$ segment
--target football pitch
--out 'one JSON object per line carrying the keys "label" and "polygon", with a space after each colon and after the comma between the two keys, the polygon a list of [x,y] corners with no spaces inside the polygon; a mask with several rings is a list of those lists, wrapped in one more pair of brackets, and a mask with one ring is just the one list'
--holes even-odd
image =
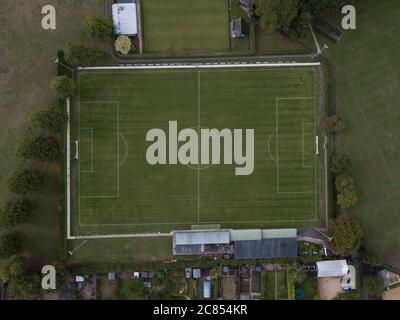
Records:
{"label": "football pitch", "polygon": [[[326,207],[324,193],[323,115],[319,73],[316,67],[283,67],[275,68],[186,69],[146,70],[81,71],[78,75],[78,94],[73,104],[71,119],[71,150],[72,154],[71,167],[72,192],[71,211],[72,235],[104,235],[149,232],[168,232],[175,229],[189,229],[194,225],[219,225],[223,228],[296,227],[319,226],[323,224]],[[224,163],[225,155],[237,152],[227,148],[227,137],[219,139],[217,146],[209,146],[211,158],[209,162],[200,161],[202,150],[195,154],[196,161],[185,163],[171,160],[171,153],[177,153],[170,146],[175,144],[180,154],[188,140],[176,138],[170,129],[171,122],[176,124],[178,133],[185,129],[198,134],[213,129],[227,133],[243,130],[241,156],[248,149],[254,153],[253,170],[244,175],[236,175],[235,170],[245,164]],[[147,138],[152,129],[166,133],[166,162],[153,164],[148,161],[147,154],[153,142]],[[249,129],[254,131],[254,143],[247,142],[245,134]],[[233,134],[235,148],[238,137]],[[221,161],[215,161],[215,154]]]}

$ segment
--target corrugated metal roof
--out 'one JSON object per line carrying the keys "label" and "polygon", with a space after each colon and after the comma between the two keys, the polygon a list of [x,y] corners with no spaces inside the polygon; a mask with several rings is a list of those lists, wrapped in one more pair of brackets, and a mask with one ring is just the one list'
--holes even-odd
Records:
{"label": "corrugated metal roof", "polygon": [[297,229],[263,229],[262,232],[262,239],[290,238],[295,237],[293,238],[297,238]]}
{"label": "corrugated metal roof", "polygon": [[280,258],[297,257],[297,239],[292,237],[290,238],[284,238],[266,239],[250,241],[238,241],[234,242],[234,247],[235,259],[259,259]]}
{"label": "corrugated metal roof", "polygon": [[202,245],[176,245],[175,250],[176,254],[198,254],[202,252]]}
{"label": "corrugated metal roof", "polygon": [[230,233],[230,241],[237,241],[256,240],[261,240],[261,237],[262,233],[260,229],[245,229],[241,230],[231,230]]}
{"label": "corrugated metal roof", "polygon": [[112,5],[112,13],[114,29],[114,33],[118,35],[137,35],[137,24],[136,7],[136,3],[119,3]]}
{"label": "corrugated metal roof", "polygon": [[208,244],[229,244],[229,231],[196,231],[194,232],[175,232],[174,237],[175,235],[175,243],[178,247],[178,245],[185,245]]}
{"label": "corrugated metal roof", "polygon": [[346,260],[331,260],[327,261],[319,261],[316,263],[317,267],[318,277],[342,277],[346,275],[347,275],[349,269]]}
{"label": "corrugated metal roof", "polygon": [[230,241],[246,241],[255,240],[267,239],[290,238],[297,238],[297,229],[243,229],[241,230],[230,230]]}

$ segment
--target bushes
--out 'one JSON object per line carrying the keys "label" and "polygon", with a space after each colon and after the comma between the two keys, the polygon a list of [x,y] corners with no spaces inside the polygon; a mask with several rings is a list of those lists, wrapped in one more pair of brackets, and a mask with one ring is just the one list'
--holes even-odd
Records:
{"label": "bushes", "polygon": [[57,141],[50,137],[42,136],[38,136],[34,138],[25,138],[20,145],[17,150],[17,154],[24,159],[34,159],[42,161],[53,161],[57,158],[59,151],[58,145]]}
{"label": "bushes", "polygon": [[345,125],[341,118],[338,117],[334,115],[332,115],[328,117],[327,122],[328,130],[332,133],[337,133],[343,130],[344,130]]}
{"label": "bushes", "polygon": [[331,221],[328,228],[328,235],[332,237],[332,241],[326,241],[325,243],[328,249],[329,249],[335,253],[344,256],[348,256],[357,252],[360,247],[362,240],[363,236],[363,232],[361,227],[359,223],[351,217],[347,215],[342,215],[337,218]]}
{"label": "bushes", "polygon": [[18,194],[24,195],[28,193],[33,192],[40,191],[43,186],[44,175],[36,171],[25,170],[18,172],[14,172],[9,178],[7,182],[7,187],[9,191]]}
{"label": "bushes", "polygon": [[22,223],[26,222],[32,214],[33,208],[31,203],[28,199],[24,198],[13,200],[6,202],[4,209],[0,214],[0,227],[6,228],[7,227],[12,227]]}
{"label": "bushes", "polygon": [[86,32],[91,39],[98,40],[105,40],[111,38],[113,34],[113,25],[111,20],[102,16],[96,15],[90,15],[85,19],[84,24]]}
{"label": "bushes", "polygon": [[56,98],[61,99],[65,99],[73,95],[75,91],[75,82],[71,79],[68,77],[64,75],[65,76],[59,76],[54,79],[50,84]]}
{"label": "bushes", "polygon": [[104,55],[104,51],[100,49],[95,49],[87,47],[85,44],[79,42],[77,43],[70,43],[65,47],[64,52],[65,59],[67,63],[74,66],[79,65],[89,65],[95,62],[99,58]]}
{"label": "bushes", "polygon": [[16,254],[21,250],[22,244],[22,238],[20,234],[16,232],[6,232],[0,234],[0,259],[4,259],[9,257],[12,255]]}
{"label": "bushes", "polygon": [[67,116],[59,109],[54,107],[52,108],[40,108],[35,111],[31,116],[31,120],[34,126],[35,127],[43,130],[47,130],[54,133],[58,133],[63,130],[67,122]]}
{"label": "bushes", "polygon": [[118,37],[115,42],[115,47],[116,51],[126,55],[127,54],[129,53],[132,47],[132,43],[131,39],[127,36],[122,35]]}
{"label": "bushes", "polygon": [[331,171],[337,174],[335,181],[335,185],[337,193],[337,203],[340,207],[345,208],[349,208],[355,206],[358,202],[358,197],[354,187],[354,179],[348,174],[351,170],[351,160],[347,155],[343,154],[338,154],[333,157],[331,164]]}

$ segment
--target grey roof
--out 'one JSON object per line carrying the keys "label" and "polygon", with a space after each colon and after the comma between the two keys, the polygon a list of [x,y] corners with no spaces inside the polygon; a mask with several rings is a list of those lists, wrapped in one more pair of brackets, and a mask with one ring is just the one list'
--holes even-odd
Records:
{"label": "grey roof", "polygon": [[175,243],[178,247],[178,245],[189,245],[212,244],[229,244],[229,231],[185,231],[183,232],[175,232],[174,237],[175,235]]}
{"label": "grey roof", "polygon": [[202,252],[202,245],[176,245],[175,250],[176,254],[197,254]]}
{"label": "grey roof", "polygon": [[238,241],[234,242],[235,259],[257,259],[297,257],[297,238],[277,238],[275,239],[267,239],[247,241]]}
{"label": "grey roof", "polygon": [[230,241],[237,241],[256,240],[278,238],[297,238],[297,229],[240,229],[238,230],[230,230]]}

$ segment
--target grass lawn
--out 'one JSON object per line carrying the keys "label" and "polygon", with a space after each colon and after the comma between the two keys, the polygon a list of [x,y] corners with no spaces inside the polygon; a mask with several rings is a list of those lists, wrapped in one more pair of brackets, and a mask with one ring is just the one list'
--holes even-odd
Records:
{"label": "grass lawn", "polygon": [[107,275],[99,275],[97,279],[97,289],[98,293],[99,293],[97,298],[100,300],[111,300],[115,299],[117,293],[119,288],[119,280],[117,279],[113,281],[108,280],[108,279]]}
{"label": "grass lawn", "polygon": [[301,300],[314,300],[316,294],[318,289],[317,288],[317,283],[315,278],[311,277],[306,277],[304,281],[299,284],[296,284],[296,289],[298,288],[303,290],[304,294],[304,298]]}
{"label": "grass lawn", "polygon": [[[323,157],[315,155],[315,135],[321,136],[321,112],[318,88],[318,71],[313,68],[249,69],[223,70],[141,70],[117,72],[84,72],[79,75],[79,95],[74,106],[72,141],[80,140],[80,160],[72,162],[73,197],[72,208],[73,234],[122,233],[144,231],[168,231],[179,228],[189,228],[194,224],[220,223],[222,227],[244,227],[315,226],[321,223],[322,204],[321,200]],[[145,140],[149,129],[160,128],[168,133],[168,123],[173,120],[178,122],[178,130],[191,127],[195,133],[201,128],[254,129],[254,172],[249,175],[235,175],[235,165],[180,165],[150,165],[146,159],[146,150],[152,143]]]}
{"label": "grass lawn", "polygon": [[286,270],[280,270],[276,272],[277,290],[277,296],[276,300],[286,300],[288,299],[287,284],[287,274]]}
{"label": "grass lawn", "polygon": [[144,40],[144,49],[146,53],[178,53],[185,55],[209,53],[229,52],[229,25],[228,0],[222,0],[218,1],[208,0],[197,1],[175,0],[168,1],[160,0],[142,0],[142,8]]}
{"label": "grass lawn", "polygon": [[278,270],[276,271],[263,271],[261,275],[261,295],[262,299],[267,300],[288,300],[287,287],[286,274],[286,270]]}
{"label": "grass lawn", "polygon": [[269,54],[300,53],[306,53],[313,52],[316,50],[312,40],[308,39],[308,38],[303,41],[303,43],[293,40],[277,31],[272,32],[268,32],[264,30],[260,29],[260,27],[256,25],[255,29],[256,39],[256,54]]}
{"label": "grass lawn", "polygon": [[400,40],[398,36],[400,8],[397,0],[377,1],[368,0],[357,3],[357,29],[353,31],[345,31],[340,43],[331,46],[329,51],[334,60],[336,76],[336,96],[338,113],[346,122],[346,130],[338,137],[339,152],[347,153],[353,161],[353,173],[360,200],[356,207],[348,211],[360,220],[365,230],[366,236],[380,253],[384,254],[387,259],[396,263],[400,263],[400,235],[398,228],[400,221],[399,211],[400,201],[400,132],[399,128],[400,116],[399,102],[400,98],[400,71],[398,59],[400,52]]}
{"label": "grass lawn", "polygon": [[[75,251],[73,256],[68,258],[68,263],[72,265],[101,264],[139,263],[164,260],[173,259],[172,252],[172,237],[161,237],[159,238],[148,238],[144,239],[140,238],[116,239],[112,239],[90,240]],[[68,241],[69,246],[68,249],[72,250],[80,245],[82,241]]]}
{"label": "grass lawn", "polygon": [[237,298],[237,290],[236,292],[238,279],[236,276],[222,276],[221,279],[223,300],[236,300]]}
{"label": "grass lawn", "polygon": [[[5,191],[5,182],[11,171],[18,167],[25,167],[18,160],[15,153],[16,142],[21,138],[29,124],[28,120],[32,111],[39,106],[51,106],[57,103],[53,97],[49,87],[50,80],[56,75],[56,67],[54,63],[56,56],[57,50],[63,48],[66,42],[83,38],[83,27],[82,22],[85,16],[91,13],[102,13],[103,0],[78,1],[74,0],[39,0],[33,1],[17,0],[0,1],[0,108],[2,112],[0,119],[0,134],[1,138],[0,151],[0,202],[4,201],[11,196]],[[50,177],[47,181],[46,189],[35,201],[37,205],[37,212],[34,220],[20,229],[25,235],[24,252],[31,257],[33,262],[39,266],[53,261],[58,255],[59,234],[58,229],[58,212],[59,200],[57,192],[58,188],[59,165],[47,165],[42,168]],[[53,31],[44,31],[41,26],[41,7],[48,4],[54,5],[57,11],[57,29]]]}

